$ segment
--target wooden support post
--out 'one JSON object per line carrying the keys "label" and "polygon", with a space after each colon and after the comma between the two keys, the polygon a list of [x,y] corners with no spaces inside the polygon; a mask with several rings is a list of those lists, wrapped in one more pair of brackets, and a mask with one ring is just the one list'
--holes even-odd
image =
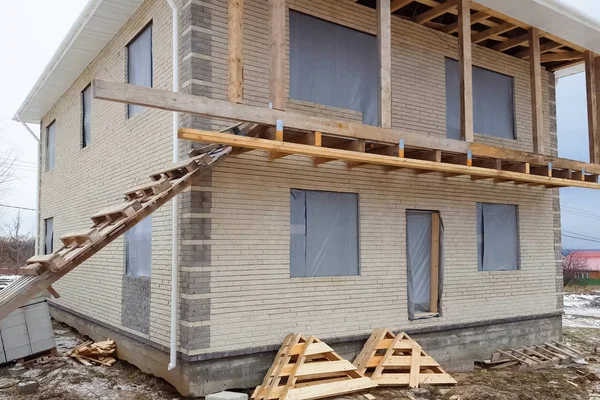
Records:
{"label": "wooden support post", "polygon": [[598,123],[598,103],[597,98],[598,90],[598,86],[596,70],[596,58],[594,52],[588,51],[584,55],[585,61],[586,85],[587,100],[588,122],[589,146],[590,163],[600,163],[600,139]]}
{"label": "wooden support post", "polygon": [[543,99],[542,86],[541,69],[540,50],[539,29],[531,27],[529,31],[530,69],[530,83],[531,97],[532,119],[533,152],[539,154],[544,154],[544,143],[543,108]]}
{"label": "wooden support post", "polygon": [[286,21],[286,13],[285,0],[270,0],[270,96],[273,109],[284,110],[286,101],[285,84],[285,62],[286,58],[285,49]]}
{"label": "wooden support post", "polygon": [[229,101],[236,103],[242,103],[243,99],[243,10],[243,4],[244,0],[229,0]]}
{"label": "wooden support post", "polygon": [[431,216],[432,217],[431,242],[431,271],[430,294],[430,312],[437,313],[438,311],[439,283],[439,274],[440,236],[440,214],[434,211]]}
{"label": "wooden support post", "polygon": [[392,104],[391,93],[391,21],[390,0],[377,0],[378,43],[379,61],[379,123],[382,128],[392,128],[392,123],[391,108]]}
{"label": "wooden support post", "polygon": [[470,0],[459,0],[457,5],[458,7],[458,19],[459,27],[458,31],[459,45],[460,90],[461,129],[461,139],[467,142],[473,142],[474,138],[473,117],[473,105],[472,74],[472,52],[471,43]]}

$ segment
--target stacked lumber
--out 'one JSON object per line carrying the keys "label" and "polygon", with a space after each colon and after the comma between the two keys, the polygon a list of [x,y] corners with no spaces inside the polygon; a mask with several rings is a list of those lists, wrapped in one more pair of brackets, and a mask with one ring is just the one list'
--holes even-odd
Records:
{"label": "stacked lumber", "polygon": [[252,400],[304,400],[317,399],[351,393],[377,386],[372,380],[359,373],[354,365],[341,357],[329,346],[314,336],[306,337],[299,334],[290,334],[285,339],[261,385],[256,388],[252,395]]}
{"label": "stacked lumber", "polygon": [[117,361],[113,356],[116,351],[116,345],[115,341],[110,339],[101,342],[88,341],[78,346],[67,354],[86,366],[90,366],[94,363],[103,366],[112,366]]}
{"label": "stacked lumber", "polygon": [[496,350],[490,359],[477,362],[478,365],[492,369],[501,369],[511,367],[518,367],[519,370],[533,370],[547,367],[559,364],[567,364],[571,362],[575,359],[581,358],[585,354],[578,350],[556,341],[553,341],[527,347],[513,348],[506,350]]}
{"label": "stacked lumber", "polygon": [[424,351],[419,344],[403,332],[395,335],[387,329],[381,328],[374,331],[357,357],[354,362],[359,372],[370,378],[380,386],[396,386],[416,388],[422,385],[437,385],[441,384],[448,385],[457,383],[450,375],[446,373],[436,361]]}

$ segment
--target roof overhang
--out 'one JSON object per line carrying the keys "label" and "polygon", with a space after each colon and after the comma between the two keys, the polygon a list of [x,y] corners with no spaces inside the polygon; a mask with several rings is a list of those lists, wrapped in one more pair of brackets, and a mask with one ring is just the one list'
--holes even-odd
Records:
{"label": "roof overhang", "polygon": [[[19,117],[25,122],[38,123],[53,105],[126,22],[140,5],[143,0],[90,0],[18,110],[15,117]],[[516,19],[590,50],[600,53],[600,23],[577,10],[564,4],[558,0],[477,0],[479,4],[496,10],[512,18]]]}
{"label": "roof overhang", "polygon": [[19,117],[23,122],[34,123],[39,123],[43,117],[90,63],[107,44],[141,4],[143,0],[89,0],[79,16],[59,46],[55,53],[16,113],[14,118]]}

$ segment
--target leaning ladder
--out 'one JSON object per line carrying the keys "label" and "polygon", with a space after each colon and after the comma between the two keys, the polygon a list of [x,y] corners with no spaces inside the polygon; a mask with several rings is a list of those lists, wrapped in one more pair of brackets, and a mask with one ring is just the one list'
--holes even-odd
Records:
{"label": "leaning ladder", "polygon": [[219,161],[227,157],[233,151],[230,146],[208,145],[193,152],[198,155],[179,164],[172,165],[168,169],[151,174],[150,183],[131,189],[125,195],[125,202],[103,210],[92,216],[93,226],[83,231],[71,233],[61,237],[62,247],[50,254],[34,256],[27,261],[27,265],[19,270],[22,276],[0,291],[0,320],[25,304],[29,299],[45,289],[50,289],[51,294],[56,292],[50,286],[55,282],[130,229],[191,185],[194,176],[203,174],[209,170]]}

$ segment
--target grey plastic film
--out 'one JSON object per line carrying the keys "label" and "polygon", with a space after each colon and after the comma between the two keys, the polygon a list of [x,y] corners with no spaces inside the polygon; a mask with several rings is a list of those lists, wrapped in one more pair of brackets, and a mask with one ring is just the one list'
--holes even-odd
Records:
{"label": "grey plastic film", "polygon": [[125,233],[126,263],[126,274],[132,276],[140,276],[151,277],[152,250],[151,242],[152,240],[152,220],[150,215]]}
{"label": "grey plastic film", "polygon": [[[140,86],[152,87],[152,25],[150,25],[135,38],[127,47],[128,61],[127,69],[128,79],[128,83]],[[128,115],[130,118],[145,108],[142,106],[129,104],[128,107]]]}
{"label": "grey plastic film", "polygon": [[514,270],[518,269],[519,259],[518,228],[518,215],[517,206],[513,205],[477,203],[478,231],[479,270],[489,271]]}
{"label": "grey plastic film", "polygon": [[292,277],[350,276],[359,274],[358,227],[358,194],[346,193],[307,191],[292,189],[290,197],[291,205],[291,268],[290,273]]}
{"label": "grey plastic film", "polygon": [[290,48],[289,54],[290,72],[290,98],[362,112],[364,124],[378,125],[378,61],[377,40],[375,36],[355,30],[294,11],[289,12],[289,22]]}
{"label": "grey plastic film", "polygon": [[[500,73],[477,67],[473,67],[473,97],[474,131],[481,134],[491,135],[502,138],[515,139],[514,102],[514,78]],[[458,61],[446,57],[446,105],[447,137],[460,140],[460,77]]]}
{"label": "grey plastic film", "polygon": [[92,102],[91,93],[91,86],[88,86],[82,93],[82,108],[83,112],[82,125],[83,132],[82,139],[82,146],[85,147],[91,143],[91,100]]}
{"label": "grey plastic film", "polygon": [[53,251],[53,241],[54,237],[53,222],[53,218],[47,218],[49,219],[45,219],[45,231],[44,254],[51,254]]}
{"label": "grey plastic film", "polygon": [[46,170],[53,169],[55,166],[55,145],[56,127],[56,123],[52,122],[47,128],[46,157]]}

